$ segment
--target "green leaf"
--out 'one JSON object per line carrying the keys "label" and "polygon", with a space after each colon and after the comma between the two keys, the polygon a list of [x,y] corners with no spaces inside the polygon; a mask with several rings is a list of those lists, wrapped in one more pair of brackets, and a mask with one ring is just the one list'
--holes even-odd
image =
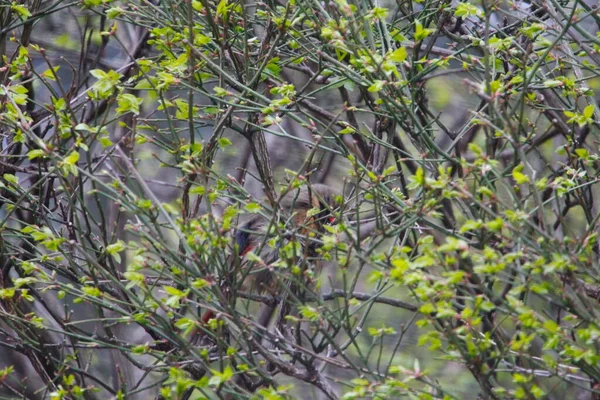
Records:
{"label": "green leaf", "polygon": [[420,41],[424,39],[430,35],[433,31],[433,29],[424,29],[420,21],[416,20],[415,23],[415,41]]}
{"label": "green leaf", "polygon": [[299,307],[300,314],[305,318],[313,322],[318,320],[320,316],[319,312],[316,308],[309,306],[303,306]]}
{"label": "green leaf", "polygon": [[217,96],[222,97],[226,96],[230,93],[229,92],[222,88],[218,86],[215,86],[213,89],[213,90]]}
{"label": "green leaf", "polygon": [[202,46],[207,44],[211,42],[211,38],[207,36],[201,34],[197,34],[194,39],[194,44],[197,46]]}
{"label": "green leaf", "polygon": [[253,203],[249,203],[243,208],[247,211],[253,213],[258,213],[262,208],[260,204],[252,202]]}
{"label": "green leaf", "polygon": [[481,157],[483,155],[483,151],[477,144],[473,143],[469,143],[468,145],[468,149],[472,151],[477,157]]}
{"label": "green leaf", "polygon": [[204,8],[201,2],[196,0],[193,0],[192,3],[192,7],[195,11],[199,12],[203,10]]}
{"label": "green leaf", "polygon": [[175,288],[171,286],[163,286],[163,288],[167,294],[174,296],[182,297],[186,295],[186,293],[185,292]]}
{"label": "green leaf", "polygon": [[88,286],[82,287],[82,291],[85,295],[93,297],[99,297],[103,294],[102,293],[99,288]]}
{"label": "green leaf", "polygon": [[118,107],[116,108],[116,112],[120,115],[130,112],[136,115],[138,115],[140,111],[139,107],[143,101],[143,99],[137,97],[132,94],[121,94],[117,96]]}
{"label": "green leaf", "polygon": [[106,253],[110,255],[114,258],[117,263],[120,263],[121,259],[119,253],[125,250],[126,246],[125,242],[121,240],[118,240],[118,241],[114,243],[107,246],[106,249]]}
{"label": "green leaf", "polygon": [[544,81],[544,87],[550,88],[559,87],[564,85],[564,82],[559,80],[548,80]]}
{"label": "green leaf", "polygon": [[24,21],[31,17],[32,13],[28,10],[28,8],[23,5],[20,5],[15,2],[13,2],[11,6],[11,9],[18,14],[20,18]]}
{"label": "green leaf", "polygon": [[132,347],[132,353],[138,355],[145,354],[149,352],[149,345],[146,343],[147,344],[143,344]]}
{"label": "green leaf", "polygon": [[223,19],[227,19],[228,5],[228,4],[227,0],[221,0],[217,6],[216,12],[217,16],[221,16]]}
{"label": "green leaf", "polygon": [[403,62],[406,60],[407,56],[407,52],[406,47],[405,48],[404,46],[397,49],[393,52],[390,54],[389,59],[394,62],[399,63]]}
{"label": "green leaf", "polygon": [[133,271],[126,271],[123,275],[129,282],[126,287],[127,289],[131,289],[133,287],[137,286],[144,285],[145,281],[145,276],[141,273]]}
{"label": "green leaf", "polygon": [[219,386],[224,383],[228,381],[234,376],[234,372],[230,366],[225,367],[224,372],[220,372],[215,370],[210,370],[213,374],[213,376],[209,379],[208,384],[210,386]]}
{"label": "green leaf", "polygon": [[395,280],[401,282],[408,271],[410,266],[409,262],[403,258],[396,258],[391,261],[393,268],[391,271],[390,276]]}
{"label": "green leaf", "polygon": [[371,11],[372,14],[374,18],[380,19],[384,19],[386,18],[388,14],[388,10],[387,8],[379,7],[373,7]]}
{"label": "green leaf", "polygon": [[36,158],[43,157],[46,155],[45,151],[40,149],[36,149],[32,150],[27,153],[29,160],[32,160]]}
{"label": "green leaf", "polygon": [[589,157],[589,153],[587,149],[583,148],[577,148],[576,150],[575,148],[575,153],[576,153],[578,157],[583,158],[587,158]]}
{"label": "green leaf", "polygon": [[551,320],[547,319],[549,320],[544,321],[543,325],[546,330],[551,332],[554,333],[558,332],[559,328],[559,326],[555,321]]}
{"label": "green leaf", "polygon": [[106,14],[109,19],[113,19],[118,17],[124,13],[126,11],[125,10],[119,7],[115,7],[108,9],[106,12]]}
{"label": "green leaf", "polygon": [[401,42],[403,41],[407,41],[407,38],[403,35],[399,29],[395,29],[391,31],[390,34],[393,40]]}
{"label": "green leaf", "polygon": [[63,163],[67,165],[75,165],[78,161],[80,157],[79,153],[76,151],[72,151],[63,161]]}
{"label": "green leaf", "polygon": [[512,175],[517,184],[522,184],[530,182],[529,177],[521,172],[523,169],[523,165],[519,165],[513,169]]}
{"label": "green leaf", "polygon": [[101,137],[97,139],[99,140],[98,141],[102,146],[104,148],[109,147],[109,146],[113,145],[112,141],[107,137]]}
{"label": "green leaf", "polygon": [[82,131],[89,132],[91,131],[91,129],[89,125],[84,123],[80,123],[75,126],[74,130],[78,131]]}
{"label": "green leaf", "polygon": [[100,69],[90,70],[90,74],[99,80],[93,85],[91,95],[94,98],[104,99],[110,96],[113,92],[115,88],[119,85],[122,74],[112,70],[106,72]]}
{"label": "green leaf", "polygon": [[6,173],[6,174],[3,175],[3,177],[6,181],[15,185],[17,185],[19,184],[19,180],[18,179],[15,175]]}
{"label": "green leaf", "polygon": [[0,299],[6,300],[8,299],[12,299],[16,293],[16,290],[13,288],[9,288],[7,289],[0,289]]}
{"label": "green leaf", "polygon": [[430,314],[434,312],[435,312],[435,308],[433,304],[431,303],[424,303],[419,309],[420,312],[424,314]]}
{"label": "green leaf", "polygon": [[224,138],[224,137],[218,140],[219,145],[223,148],[228,146],[232,145],[232,143],[228,138]]}
{"label": "green leaf", "polygon": [[210,286],[210,283],[206,280],[201,278],[197,278],[192,282],[192,286],[197,289],[202,289],[202,288]]}
{"label": "green leaf", "polygon": [[454,14],[455,16],[464,18],[473,16],[482,17],[484,16],[483,12],[479,8],[474,5],[464,2],[460,2],[462,3],[458,3]]}
{"label": "green leaf", "polygon": [[56,72],[59,70],[60,66],[56,66],[49,69],[48,69],[41,74],[41,76],[46,78],[47,79],[54,81],[56,80],[57,76],[56,77]]}
{"label": "green leaf", "polygon": [[586,106],[583,112],[583,115],[585,119],[590,119],[594,114],[594,105],[590,105]]}
{"label": "green leaf", "polygon": [[182,318],[175,322],[175,326],[180,329],[186,331],[184,330],[192,329],[194,326],[194,321],[190,319],[186,318]]}
{"label": "green leaf", "polygon": [[206,188],[203,186],[197,186],[195,187],[193,187],[190,191],[189,190],[190,194],[204,195],[206,192]]}
{"label": "green leaf", "polygon": [[379,92],[383,87],[386,83],[386,81],[378,80],[376,80],[368,89],[369,92]]}

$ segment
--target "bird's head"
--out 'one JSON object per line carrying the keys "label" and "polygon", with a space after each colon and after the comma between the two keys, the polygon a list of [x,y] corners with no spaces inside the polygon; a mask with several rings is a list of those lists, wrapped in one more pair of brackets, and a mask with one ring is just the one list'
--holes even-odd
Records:
{"label": "bird's head", "polygon": [[[335,223],[335,218],[332,212],[337,208],[336,199],[338,192],[326,185],[320,184],[314,184],[289,191],[281,200],[281,208],[291,216],[290,220],[299,234],[303,236],[313,236],[317,233],[323,231],[323,225]],[[260,215],[256,215],[241,225],[236,234],[236,243],[239,249],[239,253],[243,255],[249,251],[265,238],[265,230],[270,220]]]}
{"label": "bird's head", "polygon": [[315,232],[322,231],[323,225],[336,223],[333,211],[337,207],[336,200],[338,193],[333,189],[326,185],[320,184],[313,184],[313,185],[301,187],[300,189],[293,190],[284,196],[281,203],[283,208],[290,211],[293,216],[293,221],[297,227],[301,227],[306,230]]}

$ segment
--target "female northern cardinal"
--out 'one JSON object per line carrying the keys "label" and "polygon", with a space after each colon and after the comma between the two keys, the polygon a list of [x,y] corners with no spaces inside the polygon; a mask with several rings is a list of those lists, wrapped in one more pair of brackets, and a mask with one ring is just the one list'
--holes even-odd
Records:
{"label": "female northern cardinal", "polygon": [[[266,291],[275,292],[276,288],[275,274],[268,267],[279,259],[279,248],[272,248],[265,244],[268,234],[269,220],[261,215],[255,215],[240,226],[236,231],[234,244],[237,248],[235,253],[239,256],[236,263],[232,263],[232,270],[240,272],[245,279],[242,286],[260,294]],[[314,244],[310,243],[308,237],[315,233],[323,232],[323,225],[336,222],[331,211],[336,208],[336,191],[325,185],[319,184],[315,184],[296,190],[292,190],[280,200],[282,208],[291,214],[291,221],[297,229],[298,236],[305,255],[314,256]],[[264,326],[269,321],[273,309],[269,311],[262,310],[257,322]],[[247,254],[256,250],[260,250],[257,255],[261,258],[261,262],[251,261]],[[207,311],[202,318],[202,323],[206,324],[214,315],[213,311]],[[258,268],[258,271],[247,271],[246,268]],[[240,267],[235,268],[234,264]]]}

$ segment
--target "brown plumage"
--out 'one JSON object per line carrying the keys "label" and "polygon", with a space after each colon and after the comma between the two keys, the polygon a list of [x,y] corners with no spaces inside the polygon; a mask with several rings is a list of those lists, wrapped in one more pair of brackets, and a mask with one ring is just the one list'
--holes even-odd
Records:
{"label": "brown plumage", "polygon": [[[290,215],[291,227],[298,236],[304,255],[315,256],[315,246],[308,238],[323,231],[323,225],[335,222],[331,211],[336,208],[335,200],[337,193],[326,185],[314,184],[309,187],[305,186],[300,189],[292,190],[282,198],[281,208]],[[263,243],[267,235],[267,231],[270,220],[260,215],[256,215],[240,226],[235,235],[235,243],[238,253],[242,258],[241,264],[242,269],[252,264],[245,256],[251,251],[260,250],[259,255],[265,264],[258,267],[263,269],[249,274],[251,285],[245,284],[244,287],[260,293],[274,289],[274,274],[267,268],[279,259],[279,248],[272,248]],[[311,209],[311,216],[307,215]]]}
{"label": "brown plumage", "polygon": [[[239,279],[245,279],[240,288],[246,291],[261,293],[268,292],[274,295],[277,290],[277,281],[271,265],[279,260],[279,247],[273,249],[264,241],[268,239],[267,230],[271,220],[261,215],[254,215],[239,226],[234,237],[234,250],[235,254],[231,262],[231,283],[235,275]],[[336,208],[335,200],[337,192],[325,185],[319,183],[292,190],[281,199],[281,207],[290,217],[291,227],[301,245],[303,254],[311,257],[315,255],[315,244],[308,239],[313,234],[323,232],[323,225],[336,222],[331,212]],[[251,251],[261,258],[262,262],[258,263],[249,259],[248,255]],[[206,323],[215,316],[210,310],[203,316],[202,321]]]}

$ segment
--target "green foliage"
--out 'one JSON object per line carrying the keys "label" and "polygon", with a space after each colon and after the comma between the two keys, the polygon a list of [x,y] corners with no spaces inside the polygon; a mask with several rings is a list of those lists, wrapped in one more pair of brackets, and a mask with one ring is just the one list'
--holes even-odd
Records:
{"label": "green foliage", "polygon": [[[7,361],[18,352],[25,368],[4,367],[0,375],[8,393],[28,399],[39,392],[56,399],[133,397],[286,399],[316,397],[317,391],[328,398],[521,399],[596,396],[600,372],[598,303],[600,298],[598,224],[599,130],[597,53],[600,48],[597,11],[585,3],[518,4],[414,1],[372,5],[353,1],[240,3],[227,0],[174,2],[87,0],[79,2],[8,2],[0,11],[3,23],[0,36],[0,259],[3,275],[0,297]],[[306,209],[287,210],[289,196],[324,182],[340,193],[329,199],[304,199]],[[268,325],[260,318],[269,307],[276,309]],[[77,16],[58,30],[51,24]],[[253,240],[245,249],[242,231]],[[255,284],[268,275],[265,287]]]}

